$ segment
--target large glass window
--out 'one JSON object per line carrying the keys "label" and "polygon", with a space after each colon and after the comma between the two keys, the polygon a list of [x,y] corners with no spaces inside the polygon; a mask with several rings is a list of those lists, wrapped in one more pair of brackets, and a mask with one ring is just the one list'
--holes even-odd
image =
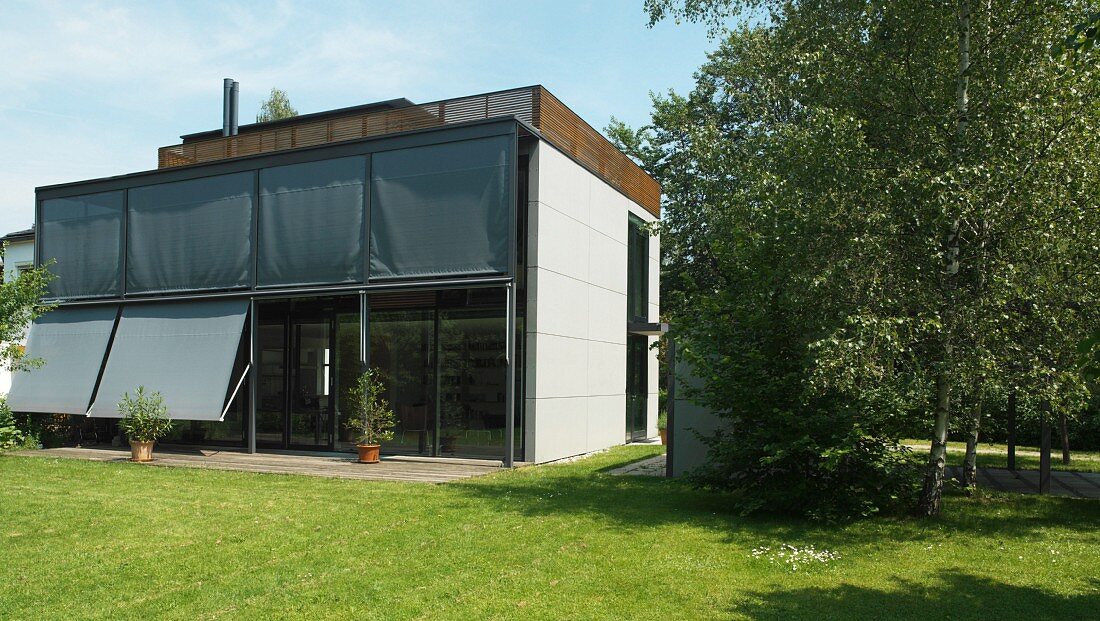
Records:
{"label": "large glass window", "polygon": [[649,241],[642,220],[631,214],[628,218],[628,280],[627,295],[628,321],[636,321],[643,322],[648,321],[648,308],[649,298],[648,285],[649,277],[648,273],[649,263],[648,249]]}
{"label": "large glass window", "polygon": [[265,169],[260,172],[260,202],[258,255],[258,285],[275,285],[325,284],[362,281],[363,268],[362,249],[363,244],[364,196],[366,161],[364,157],[351,157]]}
{"label": "large glass window", "polygon": [[506,327],[503,290],[481,289],[399,294],[376,294],[370,296],[370,365],[380,371],[387,386],[387,396],[396,411],[398,424],[394,440],[386,444],[388,449],[426,455],[457,455],[475,457],[501,457],[504,451],[506,414],[507,374],[505,342]]}
{"label": "large glass window", "polygon": [[372,155],[370,218],[370,275],[371,279],[433,277],[507,273],[511,227],[511,179],[510,168],[513,136],[496,137],[382,152]]}
{"label": "large glass window", "polygon": [[123,192],[118,191],[69,198],[45,200],[41,203],[39,240],[41,262],[54,261],[48,268],[57,278],[48,284],[47,296],[53,298],[108,297],[120,295],[121,243],[123,207]]}
{"label": "large glass window", "polygon": [[127,291],[132,293],[234,288],[251,285],[251,227],[254,173],[246,172],[130,189],[128,199],[129,219],[127,227]]}

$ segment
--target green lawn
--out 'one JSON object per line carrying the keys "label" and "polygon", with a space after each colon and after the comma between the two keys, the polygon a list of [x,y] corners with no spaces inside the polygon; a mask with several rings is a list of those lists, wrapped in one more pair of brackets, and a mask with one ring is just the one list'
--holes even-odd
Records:
{"label": "green lawn", "polygon": [[[1071,451],[1071,463],[1067,465],[1063,464],[1061,459],[1062,455],[1060,447],[1052,447],[1052,454],[1051,468],[1057,470],[1070,470],[1086,472],[1100,472],[1100,452]],[[1007,444],[979,443],[976,461],[979,467],[1003,468],[1007,467]],[[1039,469],[1039,449],[1035,447],[1016,446],[1016,469]],[[965,442],[948,442],[948,465],[961,466],[965,455]],[[908,439],[901,442],[925,454],[929,450],[930,442],[926,440]]]}
{"label": "green lawn", "polygon": [[[754,619],[911,619],[1084,620],[1100,616],[1100,501],[1020,496],[949,497],[939,520],[879,519],[838,527],[774,518],[743,518],[724,510],[722,499],[665,479],[609,476],[602,471],[657,452],[660,447],[625,447],[571,464],[519,469],[446,486],[382,483],[0,456],[0,619]],[[840,559],[796,571],[751,554],[754,548],[786,544],[836,551]]]}

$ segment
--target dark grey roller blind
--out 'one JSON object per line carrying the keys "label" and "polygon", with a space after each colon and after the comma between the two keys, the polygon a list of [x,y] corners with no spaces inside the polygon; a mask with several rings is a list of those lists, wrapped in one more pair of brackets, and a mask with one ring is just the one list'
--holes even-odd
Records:
{"label": "dark grey roller blind", "polygon": [[142,384],[147,392],[158,391],[162,394],[171,418],[179,420],[221,420],[230,382],[238,380],[232,374],[242,335],[249,301],[243,299],[133,304],[124,307],[90,416],[116,418],[120,416],[116,406],[125,392],[131,393]]}
{"label": "dark grey roller blind", "polygon": [[11,389],[7,397],[8,404],[13,411],[83,415],[87,412],[117,314],[117,305],[103,305],[90,307],[56,308],[35,320],[28,331],[27,356],[41,360],[44,364],[37,368],[13,372]]}
{"label": "dark grey roller blind", "polygon": [[370,279],[453,276],[504,273],[508,271],[511,201],[511,163],[512,136],[488,138],[377,153],[372,156],[370,216]]}
{"label": "dark grey roller blind", "polygon": [[363,269],[363,228],[366,160],[363,156],[297,164],[261,170],[260,175],[260,202],[258,255],[258,284],[263,285],[295,285],[361,282]]}
{"label": "dark grey roller blind", "polygon": [[121,245],[123,206],[123,192],[118,191],[69,198],[45,200],[41,204],[38,239],[43,264],[52,259],[55,263],[47,268],[57,277],[47,287],[47,297],[54,298],[111,297],[121,294]]}
{"label": "dark grey roller blind", "polygon": [[254,173],[246,172],[130,189],[128,200],[129,218],[127,230],[127,293],[222,289],[251,285],[251,227]]}

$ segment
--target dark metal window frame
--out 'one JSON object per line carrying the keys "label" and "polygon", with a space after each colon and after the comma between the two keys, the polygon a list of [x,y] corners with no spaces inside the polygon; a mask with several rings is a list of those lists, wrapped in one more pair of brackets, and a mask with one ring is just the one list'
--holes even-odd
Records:
{"label": "dark metal window frame", "polygon": [[[645,223],[642,219],[631,213],[628,217],[627,260],[627,322],[648,322],[649,300],[649,238],[643,229]],[[636,264],[634,244],[641,244],[641,251],[644,257],[641,261],[641,266]],[[640,300],[634,299],[634,282],[636,278],[641,280]],[[635,313],[633,308],[635,301],[641,305],[642,311],[640,315]]]}

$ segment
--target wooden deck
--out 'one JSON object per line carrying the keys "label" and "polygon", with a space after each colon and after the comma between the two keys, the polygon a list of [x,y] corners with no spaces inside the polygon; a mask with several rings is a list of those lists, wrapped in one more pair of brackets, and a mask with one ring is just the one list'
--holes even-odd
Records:
{"label": "wooden deck", "polygon": [[[442,483],[484,475],[502,470],[502,463],[498,461],[441,458],[437,459],[399,456],[385,456],[379,464],[361,464],[354,461],[354,456],[334,453],[262,453],[250,454],[237,450],[158,448],[154,453],[154,461],[140,465],[171,467],[203,468],[273,474],[285,474],[378,481],[395,481],[433,483]],[[110,448],[77,448],[65,447],[14,453],[21,456],[81,459],[99,461],[126,462],[130,460],[130,449]]]}

